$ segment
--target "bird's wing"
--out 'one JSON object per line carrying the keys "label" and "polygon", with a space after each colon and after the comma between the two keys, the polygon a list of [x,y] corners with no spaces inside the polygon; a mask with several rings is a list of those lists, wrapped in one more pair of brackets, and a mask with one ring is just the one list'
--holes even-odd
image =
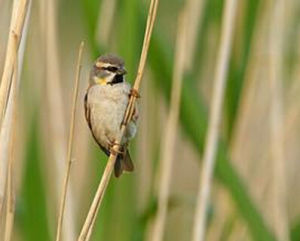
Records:
{"label": "bird's wing", "polygon": [[88,103],[88,95],[89,89],[88,89],[85,95],[84,99],[84,103],[85,117],[87,121],[89,128],[92,130],[90,118],[90,109]]}
{"label": "bird's wing", "polygon": [[[131,172],[134,170],[134,167],[129,153],[127,149],[127,146],[125,146],[125,150],[123,154],[118,154],[116,162],[114,168],[115,176],[118,177],[123,173],[123,170]],[[94,134],[92,126],[91,117],[91,108],[88,102],[88,98],[89,88],[85,94],[84,101],[85,117],[94,139],[99,146],[106,155],[108,156],[110,155],[110,151],[101,145],[98,141]],[[134,112],[132,120],[134,122],[136,122],[138,118],[137,106],[135,106]]]}
{"label": "bird's wing", "polygon": [[91,109],[88,103],[88,95],[89,89],[88,89],[85,95],[84,100],[85,117],[87,121],[88,125],[90,129],[94,139],[99,146],[106,155],[109,156],[110,154],[109,150],[108,150],[100,144],[94,134],[92,127],[91,119],[90,117],[91,113]]}

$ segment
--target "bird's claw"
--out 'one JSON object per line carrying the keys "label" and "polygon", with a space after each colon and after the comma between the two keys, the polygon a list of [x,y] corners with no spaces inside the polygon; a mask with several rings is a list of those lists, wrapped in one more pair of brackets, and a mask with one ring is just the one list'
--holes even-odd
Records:
{"label": "bird's claw", "polygon": [[139,90],[137,90],[134,88],[133,87],[130,91],[129,96],[132,96],[136,98],[140,98],[141,97],[138,91]]}
{"label": "bird's claw", "polygon": [[[122,145],[113,141],[114,142],[109,142],[108,146],[109,148],[110,153],[114,155],[123,154],[124,152],[122,149]],[[115,150],[114,147],[115,146],[119,146],[119,150]]]}

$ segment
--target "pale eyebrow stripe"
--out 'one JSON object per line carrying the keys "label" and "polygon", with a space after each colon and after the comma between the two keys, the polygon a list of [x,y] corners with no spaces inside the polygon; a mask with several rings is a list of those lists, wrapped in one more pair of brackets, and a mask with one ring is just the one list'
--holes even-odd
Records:
{"label": "pale eyebrow stripe", "polygon": [[102,68],[113,67],[118,67],[112,64],[108,63],[97,62],[96,65],[98,68]]}

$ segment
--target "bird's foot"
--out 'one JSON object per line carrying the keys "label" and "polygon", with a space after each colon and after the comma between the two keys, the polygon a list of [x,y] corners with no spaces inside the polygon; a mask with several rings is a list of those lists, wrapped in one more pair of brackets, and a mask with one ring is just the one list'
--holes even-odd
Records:
{"label": "bird's foot", "polygon": [[130,91],[129,96],[134,96],[136,98],[140,98],[141,97],[138,91],[139,90],[137,90],[134,88],[133,87]]}
{"label": "bird's foot", "polygon": [[[123,149],[121,144],[117,143],[114,141],[110,141],[108,145],[110,153],[112,153],[114,155],[122,154],[125,152],[121,149]],[[115,151],[114,146],[118,146],[119,147],[117,151],[116,149]]]}

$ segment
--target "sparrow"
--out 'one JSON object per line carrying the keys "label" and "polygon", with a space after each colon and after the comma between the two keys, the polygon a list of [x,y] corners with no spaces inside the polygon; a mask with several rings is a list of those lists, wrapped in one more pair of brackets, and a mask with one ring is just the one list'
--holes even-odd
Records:
{"label": "sparrow", "polygon": [[[120,57],[110,54],[100,56],[94,63],[90,73],[89,87],[87,89],[84,100],[85,115],[88,125],[95,140],[104,153],[109,156],[120,132],[122,123],[132,90],[130,84],[125,81],[125,75],[127,72],[124,66],[124,62]],[[114,169],[115,176],[118,177],[125,171],[131,172],[135,169],[127,147],[130,140],[135,136],[137,128],[136,122],[137,122],[138,117],[136,105],[131,122],[128,123],[127,128],[120,144],[120,152],[118,152]]]}

